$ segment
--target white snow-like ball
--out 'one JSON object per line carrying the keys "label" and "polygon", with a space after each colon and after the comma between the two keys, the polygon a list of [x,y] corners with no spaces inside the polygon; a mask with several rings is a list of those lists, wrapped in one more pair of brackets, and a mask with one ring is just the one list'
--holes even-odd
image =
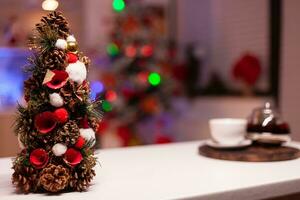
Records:
{"label": "white snow-like ball", "polygon": [[67,146],[61,143],[59,143],[55,144],[52,148],[52,152],[53,152],[55,156],[62,156],[67,150]]}
{"label": "white snow-like ball", "polygon": [[95,133],[93,129],[91,128],[88,128],[84,129],[80,129],[80,136],[84,138],[85,140],[86,141],[88,142],[92,140],[94,141],[90,144],[90,147],[94,146],[96,141],[95,140]]}
{"label": "white snow-like ball", "polygon": [[76,38],[72,35],[69,35],[67,38],[67,42],[76,42]]}
{"label": "white snow-like ball", "polygon": [[56,47],[60,49],[65,50],[67,47],[67,41],[63,39],[58,39],[55,44]]}
{"label": "white snow-like ball", "polygon": [[90,139],[95,139],[95,133],[93,129],[91,128],[84,128],[86,129],[81,128],[80,131],[80,136],[82,137],[87,141],[92,140]]}
{"label": "white snow-like ball", "polygon": [[50,104],[55,107],[59,107],[63,106],[64,102],[62,96],[61,98],[60,94],[56,93],[53,93],[49,95],[50,100]]}
{"label": "white snow-like ball", "polygon": [[83,62],[78,61],[74,63],[71,63],[67,66],[66,71],[68,74],[70,79],[79,84],[83,84],[81,83],[86,79],[87,73],[87,72],[86,68]]}
{"label": "white snow-like ball", "polygon": [[22,143],[20,138],[20,134],[19,133],[17,138],[19,147],[21,150],[25,149],[25,147],[23,143]]}

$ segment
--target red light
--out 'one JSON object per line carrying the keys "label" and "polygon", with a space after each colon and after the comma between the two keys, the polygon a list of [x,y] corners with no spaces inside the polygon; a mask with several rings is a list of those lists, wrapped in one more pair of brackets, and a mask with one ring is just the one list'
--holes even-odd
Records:
{"label": "red light", "polygon": [[147,83],[148,81],[148,77],[149,73],[147,72],[140,72],[139,74],[138,72],[137,78],[138,76],[138,80],[142,83]]}
{"label": "red light", "polygon": [[150,57],[153,53],[153,47],[150,45],[144,45],[141,49],[141,54],[145,57]]}
{"label": "red light", "polygon": [[117,97],[117,96],[116,92],[112,90],[108,90],[105,95],[105,99],[110,102],[115,101]]}
{"label": "red light", "polygon": [[131,57],[131,58],[136,56],[136,52],[137,52],[135,47],[131,45],[127,46],[125,49],[125,53],[127,57]]}

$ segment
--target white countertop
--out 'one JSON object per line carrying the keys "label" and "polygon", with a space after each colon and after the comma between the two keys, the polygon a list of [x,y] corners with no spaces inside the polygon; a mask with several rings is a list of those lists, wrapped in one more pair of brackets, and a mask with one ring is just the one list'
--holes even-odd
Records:
{"label": "white countertop", "polygon": [[[202,142],[193,142],[181,143],[166,145],[157,145],[142,147],[137,147],[118,149],[102,150],[98,155],[101,166],[97,166],[97,176],[88,192],[81,193],[77,192],[68,193],[57,195],[33,194],[25,195],[16,193],[10,182],[11,172],[11,158],[4,158],[0,159],[0,194],[1,200],[13,199],[18,200],[52,199],[59,200],[63,199],[70,200],[84,199],[87,200],[97,199],[104,200],[109,199],[136,200],[152,199],[150,200],[171,199],[219,199],[223,200],[236,199],[251,200],[274,197],[293,193],[300,192],[300,159],[289,161],[262,163],[239,162],[231,161],[224,161],[211,159],[198,155],[198,147]],[[291,143],[292,146],[300,147],[300,143]]]}

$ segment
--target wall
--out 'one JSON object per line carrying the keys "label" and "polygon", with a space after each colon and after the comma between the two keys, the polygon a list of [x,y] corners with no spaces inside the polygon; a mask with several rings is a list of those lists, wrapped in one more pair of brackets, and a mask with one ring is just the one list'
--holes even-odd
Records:
{"label": "wall", "polygon": [[185,1],[177,0],[178,8],[178,38],[181,45],[184,46],[191,42],[195,43],[201,46],[205,52],[204,54],[207,60],[205,64],[203,77],[204,83],[208,81],[207,78],[211,71],[215,71],[219,72],[222,78],[227,81],[232,83],[231,86],[235,86],[230,74],[232,66],[237,59],[245,52],[253,52],[258,56],[261,61],[264,72],[258,83],[259,88],[263,89],[268,89],[268,47],[269,27],[268,0],[183,0]]}
{"label": "wall", "polygon": [[300,0],[283,0],[283,27],[282,50],[282,62],[281,85],[281,108],[285,118],[291,125],[292,130],[294,139],[300,140],[300,126],[299,119],[300,109],[299,105],[300,99],[300,78],[299,80],[300,72],[300,54],[299,56],[300,48],[300,25],[299,27],[300,15],[299,9],[300,7]]}
{"label": "wall", "polygon": [[[42,2],[41,0],[30,0],[26,1],[14,0],[1,0],[0,15],[0,45],[3,46],[5,42],[3,40],[3,30],[8,21],[11,16],[17,16],[19,24],[21,31],[25,34],[25,38],[29,33],[30,34],[35,24],[39,22],[40,18],[48,12],[42,10],[41,6]],[[59,1],[60,3],[58,10],[63,12],[68,21],[69,21],[72,32],[74,32],[76,37],[79,41],[79,42],[83,41],[83,37],[82,37],[84,29],[82,29],[84,21],[83,20],[83,12],[82,8],[83,2],[82,0],[73,0],[71,1]],[[26,43],[26,40],[23,41]]]}

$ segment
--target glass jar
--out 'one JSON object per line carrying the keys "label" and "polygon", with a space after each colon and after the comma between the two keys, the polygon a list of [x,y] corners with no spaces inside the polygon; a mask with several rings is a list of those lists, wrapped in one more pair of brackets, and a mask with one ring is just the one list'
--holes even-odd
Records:
{"label": "glass jar", "polygon": [[255,141],[266,143],[280,143],[289,141],[290,139],[289,135],[290,131],[289,125],[285,122],[282,119],[280,115],[277,111],[277,110],[273,108],[269,102],[267,102],[263,107],[255,108],[252,112],[248,120],[247,131],[247,137]]}

